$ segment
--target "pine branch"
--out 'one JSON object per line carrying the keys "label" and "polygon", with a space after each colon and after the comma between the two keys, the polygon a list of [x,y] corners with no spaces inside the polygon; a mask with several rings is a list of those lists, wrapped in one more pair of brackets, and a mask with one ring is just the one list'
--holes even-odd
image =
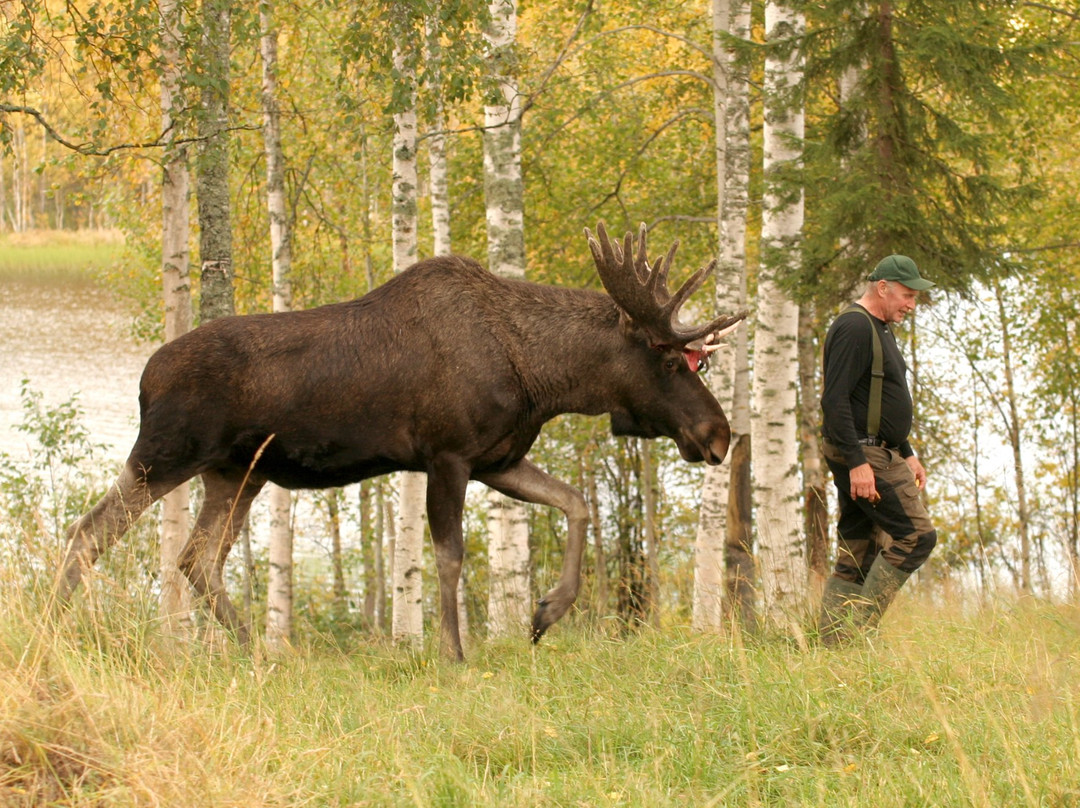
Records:
{"label": "pine branch", "polygon": [[1027,2],[1023,4],[1027,7],[1044,10],[1056,14],[1060,14],[1075,20],[1080,20],[1080,13],[1071,11],[1045,3]]}

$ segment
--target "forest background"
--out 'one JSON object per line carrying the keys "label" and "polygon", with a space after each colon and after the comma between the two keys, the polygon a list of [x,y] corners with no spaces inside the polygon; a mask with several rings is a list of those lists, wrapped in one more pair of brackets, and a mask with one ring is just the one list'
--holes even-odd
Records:
{"label": "forest background", "polygon": [[[769,41],[763,5],[751,4],[745,35],[719,30],[707,3],[538,2],[519,9],[516,43],[500,57],[520,89],[526,271],[530,280],[570,286],[597,286],[581,229],[603,218],[615,233],[647,223],[654,249],[678,239],[680,268],[696,268],[720,254],[733,170],[718,142],[717,70],[746,89],[745,239],[739,267],[722,262],[711,306],[725,307],[741,282],[751,311],[741,376],[716,362],[709,379],[728,406],[736,383],[749,394],[767,307],[798,325],[799,361],[771,382],[796,394],[798,466],[779,470],[798,487],[785,500],[805,518],[786,549],[805,574],[798,595],[805,600],[829,567],[826,522],[812,505],[828,499],[815,449],[820,340],[830,320],[883,253],[911,254],[938,287],[902,331],[916,399],[915,443],[932,478],[926,494],[939,528],[939,547],[920,577],[920,592],[986,596],[1005,591],[1074,599],[1080,533],[1080,369],[1075,294],[1080,282],[1076,201],[1077,13],[1043,3],[818,3],[796,8],[804,23]],[[492,101],[492,53],[483,35],[489,7],[462,1],[424,5],[287,3],[274,7],[286,213],[292,235],[292,306],[305,308],[361,295],[391,274],[395,117],[410,104],[419,117],[419,153],[445,134],[453,251],[478,257],[489,255],[483,164],[484,105]],[[0,56],[0,230],[118,230],[125,250],[101,280],[131,301],[134,331],[151,345],[162,338],[162,162],[170,137],[200,147],[206,92],[222,80],[206,70],[205,16],[182,5],[180,117],[162,127],[158,4],[28,2],[4,4]],[[548,426],[531,455],[543,467],[585,490],[593,507],[591,544],[579,619],[686,623],[697,617],[706,512],[727,508],[727,494],[711,507],[702,469],[681,463],[672,443],[614,440],[602,420],[567,417]],[[385,571],[378,559],[394,522],[392,480],[339,492],[293,495],[294,513],[311,513],[310,536],[297,535],[296,608],[308,625],[335,633],[389,629]],[[236,311],[271,311],[273,294],[257,10],[224,4],[231,16],[227,80],[228,180]],[[58,539],[46,526],[72,520],[107,482],[69,408],[47,406],[27,391],[28,430],[37,430],[43,451],[29,462],[5,457],[5,557],[35,575],[41,564],[28,545],[55,559]],[[529,586],[537,599],[558,575],[564,529],[558,514],[529,510]],[[487,597],[485,500],[470,499],[464,611],[482,633]],[[766,111],[798,109],[806,120],[796,159],[764,172]],[[265,609],[264,546],[257,534],[252,558],[229,567],[251,610]],[[804,222],[778,246],[762,236],[769,195],[805,206]],[[138,571],[127,587],[142,593],[158,573],[153,529],[124,546]],[[419,258],[435,252],[430,179],[421,171],[416,188]],[[758,577],[729,557],[727,593],[753,610]],[[783,93],[766,76],[769,55],[797,64]],[[762,540],[760,517],[734,544],[751,557]],[[58,491],[52,464],[79,466],[70,488]],[[778,462],[763,450],[753,456],[754,477]],[[780,290],[780,308],[758,294],[763,281]],[[424,39],[442,48],[437,66]],[[200,232],[187,235],[196,256]]]}

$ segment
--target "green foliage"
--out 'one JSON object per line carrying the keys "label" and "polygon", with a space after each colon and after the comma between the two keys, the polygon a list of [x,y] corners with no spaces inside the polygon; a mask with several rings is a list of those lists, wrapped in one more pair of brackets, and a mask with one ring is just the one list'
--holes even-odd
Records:
{"label": "green foliage", "polygon": [[[24,418],[16,428],[28,437],[26,458],[16,458],[0,453],[0,557],[7,572],[3,584],[22,592],[46,593],[66,546],[65,529],[103,495],[111,470],[100,467],[103,447],[94,443],[81,421],[82,414],[75,398],[53,405],[45,403],[43,393],[31,389],[25,379],[20,387]],[[148,519],[126,536],[123,550],[106,559],[101,570],[103,588],[97,601],[129,597],[152,585],[158,564],[156,529]]]}
{"label": "green foliage", "polygon": [[[966,289],[974,278],[988,278],[1010,268],[1001,253],[1008,236],[1004,222],[1036,197],[1037,179],[1024,169],[1033,153],[1028,128],[1013,123],[1024,119],[1026,87],[1048,69],[1063,32],[1027,29],[1021,22],[1029,12],[1013,4],[909,2],[890,5],[887,14],[872,4],[854,12],[849,4],[829,4],[813,10],[806,46],[808,82],[813,91],[809,109],[805,172],[798,177],[807,187],[808,228],[805,255],[806,275],[798,280],[800,294],[839,298],[885,254],[898,251],[913,256],[943,288]],[[845,70],[856,71],[842,98],[840,82]]]}
{"label": "green foliage", "polygon": [[53,536],[60,537],[62,527],[79,515],[94,492],[76,482],[83,464],[93,460],[103,447],[92,443],[88,432],[80,421],[80,412],[75,398],[52,406],[45,404],[43,393],[31,389],[25,378],[19,386],[24,419],[16,428],[29,437],[29,458],[21,462],[0,454],[0,493],[4,496],[6,513],[29,534],[37,533],[35,522],[51,530]]}

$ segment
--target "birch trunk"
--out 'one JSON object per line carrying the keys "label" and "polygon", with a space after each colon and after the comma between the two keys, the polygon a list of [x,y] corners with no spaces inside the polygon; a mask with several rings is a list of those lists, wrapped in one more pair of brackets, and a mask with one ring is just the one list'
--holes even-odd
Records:
{"label": "birch trunk", "polygon": [[819,440],[821,424],[820,420],[818,370],[820,353],[815,311],[812,304],[804,304],[799,307],[798,353],[799,357],[799,422],[804,486],[803,497],[803,525],[805,532],[811,594],[815,601],[820,599],[829,571],[828,510],[827,487]]}
{"label": "birch trunk", "polygon": [[642,468],[642,482],[645,517],[644,533],[646,558],[646,572],[647,576],[644,607],[649,625],[655,628],[660,628],[660,589],[659,532],[657,524],[657,486],[656,472],[653,462],[651,441],[641,440]]}
{"label": "birch trunk", "polygon": [[359,487],[360,540],[363,571],[363,613],[366,626],[373,632],[377,630],[377,601],[378,583],[376,577],[379,573],[378,556],[381,549],[381,532],[375,529],[382,524],[378,517],[372,518],[372,502],[374,498],[374,484],[372,480],[364,480]]}
{"label": "birch trunk", "polygon": [[230,71],[229,63],[231,14],[230,0],[207,0],[203,6],[203,62],[206,75],[201,96],[201,114],[199,120],[200,147],[198,160],[197,195],[200,232],[201,291],[200,298],[200,319],[202,323],[235,313],[233,285],[232,239],[230,214],[228,110]]}
{"label": "birch trunk", "polygon": [[[274,25],[273,0],[259,0],[260,44],[262,63],[262,87],[261,96],[264,142],[267,167],[268,212],[272,257],[272,291],[274,312],[290,311],[292,303],[291,278],[291,242],[287,215],[284,182],[284,161],[281,144],[280,115],[277,99],[277,31]],[[270,651],[281,651],[291,642],[293,606],[293,556],[292,497],[288,490],[269,483],[268,492],[270,515],[266,642]]]}
{"label": "birch trunk", "polygon": [[[423,640],[422,585],[422,553],[424,530],[426,475],[418,472],[406,472],[399,475],[399,502],[393,563],[392,637],[396,642],[419,648]],[[414,101],[410,101],[408,108],[394,115],[392,228],[393,232],[393,269],[400,273],[417,259],[417,215],[416,114]],[[403,53],[398,49],[394,55],[395,68],[399,76],[411,86],[414,82],[413,69],[407,65]]]}
{"label": "birch trunk", "polygon": [[437,25],[429,18],[427,25],[429,67],[436,89],[435,108],[431,134],[428,138],[430,187],[433,232],[434,240],[433,251],[435,255],[449,255],[452,251],[450,225],[449,175],[446,148],[445,115],[441,90],[442,68],[442,53]]}
{"label": "birch trunk", "polygon": [[[725,602],[741,616],[753,618],[753,568],[750,549],[749,507],[732,508],[740,491],[749,490],[749,428],[748,337],[746,327],[740,327],[713,356],[707,382],[727,413],[732,432],[732,446],[727,463],[706,468],[696,540],[692,625],[698,631],[718,631],[725,620]],[[745,67],[724,41],[724,34],[743,40],[749,36],[750,6],[742,0],[713,0],[714,111],[717,170],[719,253],[716,292],[716,310],[732,312],[746,308],[746,255],[745,250],[749,176],[749,84]]]}
{"label": "birch trunk", "polygon": [[603,532],[596,480],[597,473],[595,466],[596,445],[591,439],[582,457],[582,474],[590,515],[589,519],[593,534],[594,554],[593,594],[591,605],[597,618],[607,613],[609,596],[607,560],[603,539]]}
{"label": "birch trunk", "polygon": [[[336,488],[326,491],[326,500],[328,523],[331,536],[331,562],[333,605],[333,612],[336,619],[343,620],[347,617],[348,607],[348,593],[345,580],[342,539],[340,506],[339,499],[342,490]],[[361,519],[361,526],[362,536],[365,520],[362,514]]]}
{"label": "birch trunk", "polygon": [[[435,106],[431,133],[428,137],[430,198],[433,232],[433,254],[438,255],[449,255],[452,251],[450,220],[449,173],[446,149],[445,114],[441,91],[442,67],[442,53],[437,25],[432,18],[428,18],[426,25],[428,44],[428,64],[436,91]],[[457,591],[459,636],[464,640],[469,635],[469,624],[466,603],[466,578],[463,574],[459,582]]]}
{"label": "birch trunk", "polygon": [[1031,594],[1033,590],[1031,570],[1031,540],[1029,527],[1030,516],[1027,504],[1026,483],[1022,460],[1022,439],[1021,426],[1011,353],[1012,341],[1001,282],[995,282],[994,291],[998,309],[1002,340],[1002,354],[1009,414],[1007,428],[1013,456],[1013,468],[1017,499],[1017,510],[1021,547],[1021,589],[1024,594]]}
{"label": "birch trunk", "polygon": [[[515,0],[490,0],[489,7],[491,22],[484,34],[489,50],[490,76],[498,89],[499,103],[485,105],[484,156],[484,175],[489,267],[493,272],[508,277],[524,278],[525,272],[523,213],[523,185],[521,171],[521,101],[515,77],[511,71],[517,24]],[[488,612],[489,632],[494,635],[516,632],[528,625],[530,600],[528,530],[525,504],[492,491],[489,496],[489,538],[490,582]]]}
{"label": "birch trunk", "polygon": [[[164,134],[162,193],[162,271],[166,342],[191,330],[192,316],[190,291],[189,240],[190,227],[189,198],[190,183],[187,146],[177,143],[177,113],[182,107],[180,41],[181,14],[178,0],[162,0],[159,6],[163,70],[161,80],[162,130]],[[190,624],[192,601],[188,583],[178,567],[177,559],[190,531],[190,487],[185,483],[163,497],[161,524],[161,612],[166,624],[176,628],[185,623]]]}
{"label": "birch trunk", "polygon": [[777,46],[801,35],[805,27],[801,14],[778,2],[767,2],[765,13],[767,51],[765,71],[764,152],[765,193],[762,228],[762,267],[759,281],[755,347],[753,434],[758,561],[765,614],[778,625],[793,625],[798,612],[804,608],[806,585],[806,562],[801,532],[797,408],[798,363],[797,346],[798,307],[780,286],[781,276],[798,270],[798,246],[803,220],[803,191],[783,187],[777,180],[777,171],[799,159],[804,122],[800,90],[801,64],[797,49],[779,50]]}

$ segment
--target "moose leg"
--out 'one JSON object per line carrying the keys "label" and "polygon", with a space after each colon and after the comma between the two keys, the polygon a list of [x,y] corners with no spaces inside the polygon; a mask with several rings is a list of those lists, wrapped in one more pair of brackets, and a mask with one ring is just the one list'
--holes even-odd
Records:
{"label": "moose leg", "polygon": [[54,592],[58,605],[67,603],[85,573],[108,548],[113,543],[128,531],[136,519],[155,501],[174,487],[173,483],[148,484],[144,475],[129,462],[101,500],[69,527],[67,533],[68,547],[55,584]]}
{"label": "moose leg", "polygon": [[215,617],[228,629],[234,632],[241,646],[249,642],[249,627],[242,624],[224,586],[223,573],[224,563],[253,500],[263,485],[263,480],[245,479],[243,474],[224,471],[213,471],[202,474],[205,490],[204,503],[197,518],[190,537],[179,555],[178,564],[200,597],[205,599]]}
{"label": "moose leg", "polygon": [[440,593],[440,647],[443,655],[461,662],[464,658],[460,635],[457,607],[457,593],[464,554],[464,546],[462,522],[466,489],[470,474],[466,466],[456,459],[436,459],[428,469],[427,506],[430,529],[434,546]]}
{"label": "moose leg", "polygon": [[476,475],[475,479],[511,497],[524,501],[558,508],[567,516],[568,530],[563,569],[557,585],[542,598],[534,615],[531,636],[534,643],[538,642],[549,627],[561,618],[575,601],[579,591],[582,557],[585,544],[588,509],[583,495],[573,487],[547,474],[527,460],[523,460],[503,472]]}

